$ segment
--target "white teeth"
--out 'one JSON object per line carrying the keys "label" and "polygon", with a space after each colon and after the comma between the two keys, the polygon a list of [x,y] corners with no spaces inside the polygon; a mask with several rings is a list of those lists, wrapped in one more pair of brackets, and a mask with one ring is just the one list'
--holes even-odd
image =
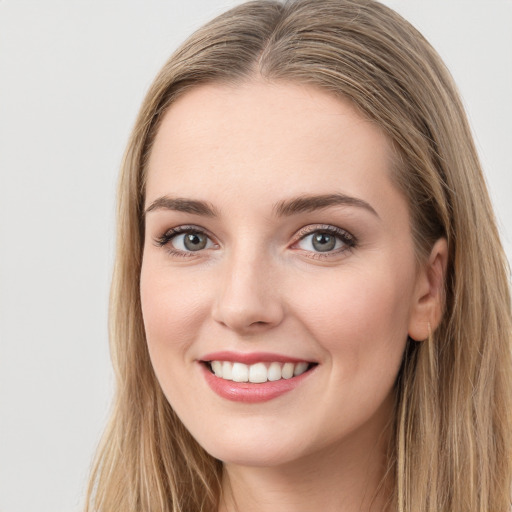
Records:
{"label": "white teeth", "polygon": [[261,363],[250,365],[249,370],[249,382],[256,383],[262,383],[267,381],[267,370],[265,364]]}
{"label": "white teeth", "polygon": [[273,362],[269,364],[261,362],[250,365],[237,362],[223,361],[210,361],[212,371],[217,377],[236,382],[240,382],[263,383],[269,381],[273,382],[282,379],[288,379],[302,374],[308,369],[309,364],[305,362],[294,363],[290,362],[283,363]]}
{"label": "white teeth", "polygon": [[300,375],[306,371],[308,367],[308,363],[304,362],[302,362],[296,364],[294,370],[293,375],[296,376]]}
{"label": "white teeth", "polygon": [[222,377],[223,375],[222,367],[222,363],[219,361],[212,361],[211,365],[213,371],[217,377]]}
{"label": "white teeth", "polygon": [[228,380],[233,380],[232,373],[232,369],[233,365],[231,362],[225,361],[222,364],[222,373],[221,377]]}
{"label": "white teeth", "polygon": [[233,364],[232,373],[232,380],[236,382],[248,382],[249,378],[249,367],[245,364],[237,362]]}
{"label": "white teeth", "polygon": [[267,376],[269,381],[276,381],[281,379],[281,366],[280,364],[276,362],[272,362],[269,367],[268,370],[268,376]]}
{"label": "white teeth", "polygon": [[293,378],[294,368],[294,364],[292,363],[286,363],[283,365],[282,372],[282,377],[285,379],[290,379],[292,376]]}

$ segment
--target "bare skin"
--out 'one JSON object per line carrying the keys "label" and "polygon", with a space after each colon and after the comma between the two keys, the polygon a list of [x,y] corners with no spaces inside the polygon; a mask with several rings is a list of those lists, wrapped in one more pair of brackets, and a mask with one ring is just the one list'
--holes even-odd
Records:
{"label": "bare skin", "polygon": [[[257,512],[273,508],[285,512],[307,512],[315,509],[335,512],[344,511],[376,511],[383,512],[387,509],[392,479],[383,481],[383,476],[386,470],[386,443],[388,439],[389,429],[379,434],[368,428],[367,437],[369,445],[373,445],[373,453],[380,456],[369,455],[367,449],[361,450],[360,442],[352,443],[350,438],[337,450],[327,449],[323,452],[316,453],[314,457],[272,468],[239,467],[226,464],[223,482],[223,498],[220,503],[219,512]],[[387,412],[388,403],[381,409]]]}
{"label": "bare skin", "polygon": [[[206,85],[185,94],[166,112],[150,155],[146,197],[146,236],[141,277],[141,299],[149,351],[156,374],[170,404],[196,440],[213,456],[224,462],[223,498],[218,512],[312,512],[384,511],[387,492],[377,492],[386,470],[386,443],[393,412],[393,389],[408,336],[421,341],[436,324],[446,247],[443,240],[437,242],[427,263],[418,265],[412,240],[408,204],[392,182],[393,153],[387,137],[348,103],[314,88],[290,84],[253,81],[238,86]],[[307,371],[285,392],[256,402],[249,391],[243,401],[221,391],[233,382],[212,372],[214,359],[259,357],[269,366],[272,357],[307,362]],[[235,389],[263,389],[270,384],[248,383]],[[213,353],[230,354],[208,357]]]}

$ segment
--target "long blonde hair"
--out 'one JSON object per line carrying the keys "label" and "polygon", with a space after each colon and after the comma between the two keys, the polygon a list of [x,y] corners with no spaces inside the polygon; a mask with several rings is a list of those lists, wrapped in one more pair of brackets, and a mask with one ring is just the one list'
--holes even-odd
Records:
{"label": "long blonde hair", "polygon": [[409,341],[396,385],[396,416],[388,461],[395,495],[389,497],[396,511],[509,512],[511,505],[512,463],[511,343],[512,327],[508,269],[482,173],[466,117],[453,81],[436,52],[414,28],[393,11],[372,0],[300,0],[283,3],[261,0],[235,7],[200,29],[169,59],[153,83],[142,106],[126,152],[119,182],[117,254],[111,294],[111,349],[117,384],[111,419],[99,449],[92,474],[86,510],[102,512],[215,512],[220,494],[221,463],[206,453],[185,429],[166,400],[153,373],[146,346],[139,294],[139,283],[144,235],[142,208],[144,202],[146,161],[162,116],[180,94],[209,82],[237,84],[257,76],[273,81],[288,81],[313,85],[350,100],[362,113],[382,128],[396,147],[397,163],[393,178],[408,200],[418,259],[424,259],[439,236],[447,239],[449,249],[445,310],[442,322],[425,343]]}

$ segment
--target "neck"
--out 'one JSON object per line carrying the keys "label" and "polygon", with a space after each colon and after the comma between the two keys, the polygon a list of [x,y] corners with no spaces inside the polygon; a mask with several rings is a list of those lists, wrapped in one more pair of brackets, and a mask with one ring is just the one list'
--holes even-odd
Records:
{"label": "neck", "polygon": [[386,476],[388,435],[382,435],[369,439],[346,439],[337,447],[329,446],[325,450],[282,465],[269,467],[252,467],[229,464],[224,465],[222,498],[218,512],[268,512],[278,510],[282,512],[309,512],[313,510],[321,510],[325,512],[383,512],[389,508],[390,482]]}

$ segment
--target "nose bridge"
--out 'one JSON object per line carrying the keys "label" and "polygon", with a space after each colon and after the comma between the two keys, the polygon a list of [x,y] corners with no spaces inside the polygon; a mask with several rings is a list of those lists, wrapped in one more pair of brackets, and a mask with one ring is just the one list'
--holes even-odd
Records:
{"label": "nose bridge", "polygon": [[283,315],[283,306],[276,280],[276,264],[268,250],[260,244],[248,241],[236,243],[228,252],[219,275],[219,286],[213,312],[214,319],[233,330],[241,332],[250,332],[279,325]]}

